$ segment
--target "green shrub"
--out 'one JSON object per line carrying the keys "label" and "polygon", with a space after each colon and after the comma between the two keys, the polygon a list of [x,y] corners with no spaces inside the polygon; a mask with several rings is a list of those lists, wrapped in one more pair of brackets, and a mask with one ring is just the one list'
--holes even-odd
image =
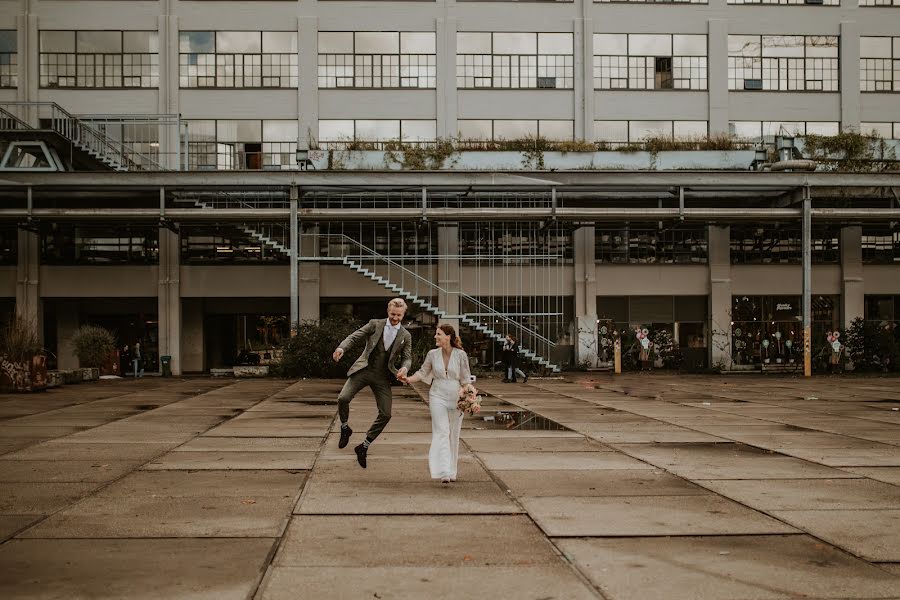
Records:
{"label": "green shrub", "polygon": [[853,320],[847,334],[846,345],[855,370],[860,371],[895,371],[900,369],[900,347],[895,339],[893,328],[874,321],[866,321],[859,317]]}
{"label": "green shrub", "polygon": [[110,360],[110,355],[116,350],[116,339],[110,331],[100,326],[87,324],[76,329],[72,336],[72,342],[75,354],[78,358],[80,366],[84,368],[99,368],[104,365]]}
{"label": "green shrub", "polygon": [[13,317],[0,331],[0,355],[4,355],[12,362],[22,362],[30,359],[43,351],[34,322],[20,317]]}
{"label": "green shrub", "polygon": [[282,352],[281,359],[271,367],[272,375],[291,378],[302,377],[327,378],[341,378],[345,376],[348,368],[362,350],[362,345],[349,349],[338,363],[333,362],[332,354],[339,344],[351,333],[364,324],[359,321],[342,318],[327,318],[320,321],[305,321],[300,323],[297,335],[285,341],[281,347]]}

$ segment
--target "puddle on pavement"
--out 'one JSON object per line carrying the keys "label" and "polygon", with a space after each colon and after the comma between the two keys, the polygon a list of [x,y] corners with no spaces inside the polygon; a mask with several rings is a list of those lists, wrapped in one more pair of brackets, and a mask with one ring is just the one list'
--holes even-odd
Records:
{"label": "puddle on pavement", "polygon": [[494,397],[484,396],[481,406],[481,412],[477,415],[470,418],[476,429],[496,429],[534,431],[570,431],[570,429],[548,418],[506,402],[498,400]]}

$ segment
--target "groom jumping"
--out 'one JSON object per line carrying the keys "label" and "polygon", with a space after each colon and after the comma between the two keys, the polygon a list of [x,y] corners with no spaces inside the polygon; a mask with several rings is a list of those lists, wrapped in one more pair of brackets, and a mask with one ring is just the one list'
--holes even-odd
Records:
{"label": "groom jumping", "polygon": [[[405,301],[399,297],[388,302],[387,319],[374,319],[345,338],[333,353],[333,358],[336,362],[356,343],[365,340],[365,349],[348,371],[348,377],[338,397],[338,410],[341,424],[339,448],[346,448],[353,430],[348,426],[350,402],[358,392],[367,386],[371,387],[376,399],[378,415],[367,433],[364,442],[354,448],[360,466],[366,469],[368,447],[384,429],[391,418],[392,395],[390,381],[391,372],[400,380],[407,373],[411,365],[411,334],[400,324],[408,309]],[[396,366],[399,361],[400,369]]]}

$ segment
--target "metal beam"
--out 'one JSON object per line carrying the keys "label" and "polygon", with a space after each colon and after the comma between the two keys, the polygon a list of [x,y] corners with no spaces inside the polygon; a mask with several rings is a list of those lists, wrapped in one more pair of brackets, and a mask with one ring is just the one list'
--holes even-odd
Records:
{"label": "metal beam", "polygon": [[811,377],[811,240],[811,224],[812,220],[811,197],[809,188],[802,188],[802,303],[803,339],[804,377]]}
{"label": "metal beam", "polygon": [[426,187],[473,188],[522,190],[579,189],[669,190],[681,186],[690,189],[768,188],[797,189],[807,185],[811,187],[900,187],[900,173],[856,173],[822,172],[803,173],[732,171],[516,171],[512,172],[450,171],[199,171],[188,172],[168,171],[157,172],[138,171],[128,172],[6,173],[0,177],[0,187],[17,187],[25,185],[74,188],[86,187],[132,188],[185,187],[242,188],[276,186],[287,188],[294,182],[306,188],[331,188],[352,186],[358,188],[406,188],[412,191]]}
{"label": "metal beam", "polygon": [[[527,220],[542,220],[554,218],[561,221],[600,220],[660,220],[679,219],[683,216],[685,221],[731,221],[752,220],[767,221],[796,220],[802,218],[802,209],[750,208],[686,208],[682,211],[678,208],[558,208],[554,213],[552,208],[516,208],[507,209],[487,208],[431,208],[428,212],[428,221]],[[167,208],[165,214],[167,219],[174,221],[284,221],[291,218],[291,208],[229,209],[199,209]],[[30,213],[33,218],[52,220],[159,220],[160,208],[34,208]],[[299,217],[312,221],[419,221],[422,217],[421,208],[394,209],[347,208],[343,209],[298,209]],[[885,221],[900,220],[900,209],[836,209],[818,208],[811,210],[811,215],[819,221]],[[0,219],[18,219],[29,216],[28,208],[0,209]]]}

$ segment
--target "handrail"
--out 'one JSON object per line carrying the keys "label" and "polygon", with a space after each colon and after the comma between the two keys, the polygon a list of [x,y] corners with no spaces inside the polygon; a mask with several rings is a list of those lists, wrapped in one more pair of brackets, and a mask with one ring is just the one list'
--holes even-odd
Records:
{"label": "handrail", "polygon": [[[31,126],[19,118],[14,114],[0,107],[0,122],[8,120],[19,126],[11,128],[16,130],[23,129],[32,129]],[[5,127],[2,129],[6,129]]]}
{"label": "handrail", "polygon": [[[518,331],[526,334],[538,341],[545,343],[550,347],[555,347],[556,343],[520,323],[516,322],[488,305],[473,297],[458,291],[448,291],[433,282],[393,260],[389,259],[354,239],[344,234],[320,234],[320,237],[334,237],[348,241],[368,253],[369,257],[382,260],[388,264],[399,269],[416,280],[424,283],[428,287],[442,293],[450,295],[456,295],[491,314],[495,318],[501,318],[504,323]],[[351,258],[355,255],[344,255]]]}
{"label": "handrail", "polygon": [[40,107],[50,107],[50,129],[84,148],[94,151],[114,161],[121,166],[129,170],[138,170],[142,164],[146,164],[158,170],[163,170],[159,164],[151,158],[137,152],[131,152],[134,156],[139,157],[142,162],[138,163],[126,154],[124,141],[115,145],[107,136],[93,128],[77,117],[73,115],[54,102],[39,101],[41,102],[0,102],[0,109],[5,106]]}

